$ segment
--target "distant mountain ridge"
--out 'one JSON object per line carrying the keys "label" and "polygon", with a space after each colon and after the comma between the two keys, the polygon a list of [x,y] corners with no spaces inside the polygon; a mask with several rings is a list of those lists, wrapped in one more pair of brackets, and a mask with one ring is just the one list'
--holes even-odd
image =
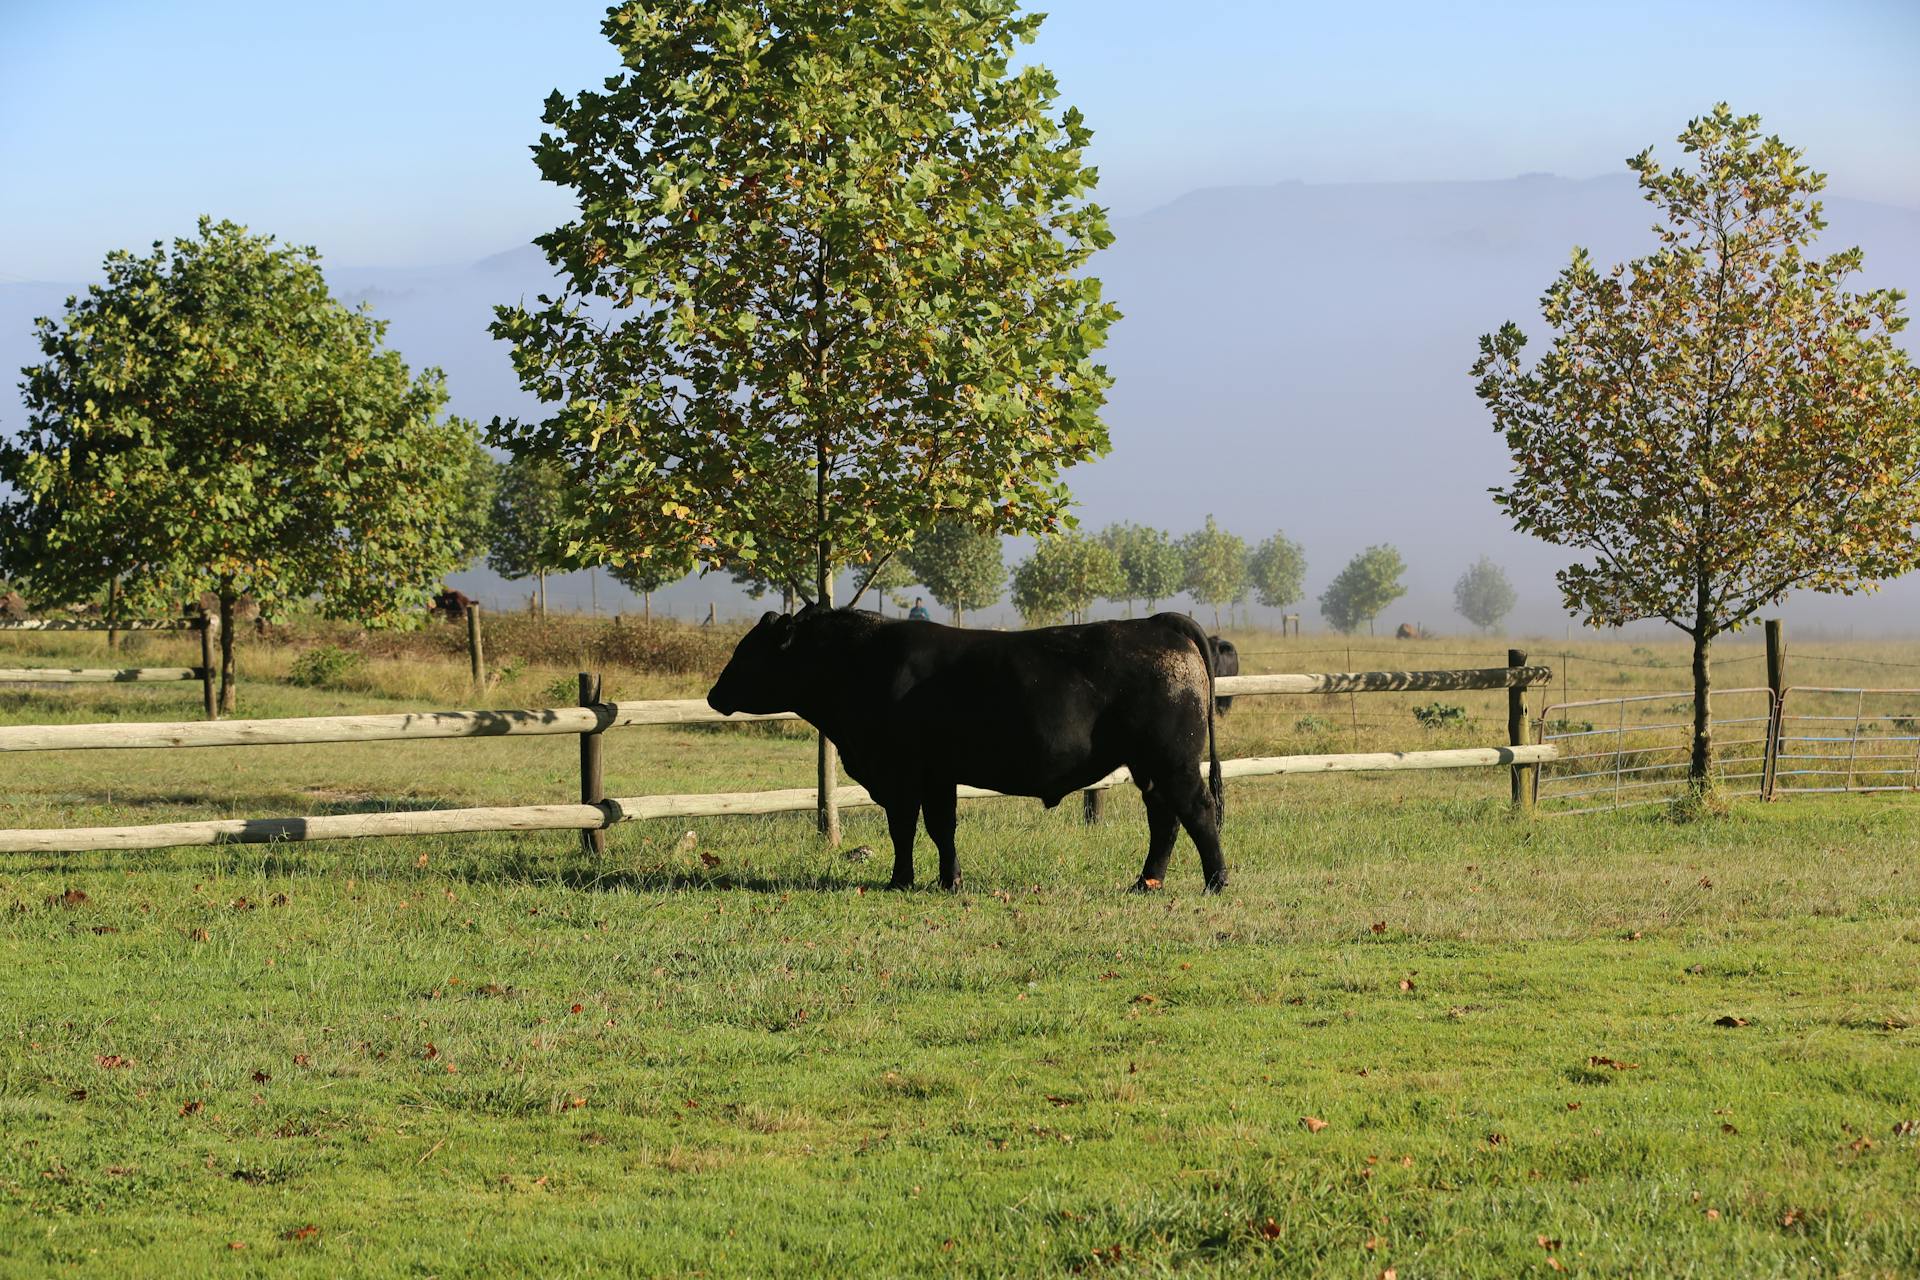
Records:
{"label": "distant mountain ridge", "polygon": [[[1114,219],[1116,242],[1093,266],[1124,315],[1104,358],[1117,379],[1107,414],[1115,449],[1105,461],[1068,473],[1087,527],[1128,518],[1186,531],[1213,515],[1253,543],[1281,527],[1309,553],[1309,599],[1294,608],[1314,624],[1314,596],[1352,554],[1375,542],[1394,542],[1407,557],[1410,593],[1381,619],[1464,631],[1452,610],[1451,583],[1482,552],[1507,566],[1521,595],[1517,624],[1558,632],[1563,624],[1550,574],[1569,557],[1511,532],[1484,492],[1505,477],[1508,463],[1467,377],[1478,335],[1510,319],[1538,333],[1538,298],[1578,244],[1606,264],[1649,251],[1656,211],[1641,199],[1632,174],[1586,179],[1533,175],[1494,181],[1252,186],[1200,189],[1139,215]],[[368,303],[390,322],[389,339],[415,367],[438,365],[447,371],[453,410],[479,419],[540,412],[518,387],[505,350],[486,333],[494,305],[551,289],[552,272],[531,243],[462,266],[327,269],[339,296]],[[1863,286],[1892,284],[1920,290],[1920,211],[1830,196],[1822,252],[1859,244],[1867,253]],[[1903,581],[1875,600],[1793,602],[1794,614],[1829,626],[1887,630],[1920,624],[1920,581]],[[30,317],[57,310],[74,285],[0,284],[0,363],[14,369],[34,358]],[[659,599],[685,617],[716,599],[723,614],[750,608],[722,578],[673,587]],[[504,605],[525,594],[481,571],[456,580]],[[587,604],[584,574],[549,586],[550,598]],[[597,586],[603,609],[633,608],[630,597],[602,577]],[[0,431],[22,420],[16,407],[0,410]]]}

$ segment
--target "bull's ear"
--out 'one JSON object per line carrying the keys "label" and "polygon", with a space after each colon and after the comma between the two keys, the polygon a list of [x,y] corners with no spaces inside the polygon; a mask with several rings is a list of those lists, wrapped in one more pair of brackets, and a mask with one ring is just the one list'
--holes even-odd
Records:
{"label": "bull's ear", "polygon": [[783,652],[791,648],[797,635],[796,618],[786,615],[770,615],[773,619],[770,632],[777,640],[777,648]]}
{"label": "bull's ear", "polygon": [[763,613],[757,624],[760,627],[765,627],[776,621],[783,616],[777,612],[769,610]]}

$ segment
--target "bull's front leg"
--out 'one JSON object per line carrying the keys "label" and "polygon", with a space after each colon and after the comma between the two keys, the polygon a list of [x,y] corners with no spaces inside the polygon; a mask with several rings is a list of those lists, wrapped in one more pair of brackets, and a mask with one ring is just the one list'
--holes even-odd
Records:
{"label": "bull's front leg", "polygon": [[886,806],[889,829],[894,848],[894,864],[889,889],[910,889],[914,883],[913,852],[921,802],[916,798],[894,800]]}
{"label": "bull's front leg", "polygon": [[957,891],[961,886],[955,839],[957,823],[957,793],[955,783],[949,781],[928,784],[921,801],[927,829],[939,852],[941,886],[948,891]]}

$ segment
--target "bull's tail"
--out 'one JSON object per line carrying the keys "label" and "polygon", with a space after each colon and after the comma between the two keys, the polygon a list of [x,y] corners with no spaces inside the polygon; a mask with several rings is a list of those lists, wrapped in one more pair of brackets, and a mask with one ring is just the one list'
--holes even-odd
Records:
{"label": "bull's tail", "polygon": [[1224,825],[1224,798],[1223,775],[1217,748],[1215,726],[1216,713],[1214,652],[1206,633],[1194,620],[1183,614],[1169,612],[1157,616],[1172,622],[1196,646],[1207,675],[1206,705],[1209,770],[1209,788],[1215,811],[1217,825]]}

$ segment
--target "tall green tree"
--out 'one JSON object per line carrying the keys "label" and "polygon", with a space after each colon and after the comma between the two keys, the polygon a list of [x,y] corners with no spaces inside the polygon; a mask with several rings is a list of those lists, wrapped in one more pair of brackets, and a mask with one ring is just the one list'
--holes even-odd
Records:
{"label": "tall green tree", "polygon": [[[588,494],[579,541],[591,556],[637,547],[722,568],[768,556],[786,566],[808,556],[814,598],[830,605],[836,568],[905,550],[931,518],[953,513],[989,532],[1047,532],[1060,527],[1069,499],[1059,473],[1110,448],[1099,413],[1111,378],[1094,359],[1116,314],[1087,265],[1111,237],[1082,153],[1091,136],[1078,110],[1057,108],[1055,79],[1040,65],[1011,65],[1041,23],[1010,0],[913,0],[855,6],[751,0],[636,0],[611,9],[602,27],[623,67],[599,89],[549,97],[535,157],[543,176],[577,195],[580,216],[539,239],[563,284],[536,308],[500,307],[493,333],[511,343],[521,382],[554,411],[545,421],[500,433],[559,458]],[[819,791],[831,795],[835,757],[821,738]],[[837,838],[837,813],[823,800],[821,828]]]}
{"label": "tall green tree", "polygon": [[950,611],[953,624],[961,625],[967,612],[990,608],[1002,598],[1007,580],[1001,537],[983,532],[954,519],[939,520],[917,538],[904,560],[915,581],[925,586],[935,601]]}
{"label": "tall green tree", "polygon": [[1303,548],[1277,531],[1256,548],[1248,562],[1248,574],[1253,586],[1256,600],[1263,606],[1283,609],[1303,596],[1307,563]]}
{"label": "tall green tree", "polygon": [[1484,631],[1492,631],[1517,603],[1517,596],[1503,569],[1487,557],[1483,556],[1465,571],[1454,587],[1456,610],[1476,627]]}
{"label": "tall green tree", "polygon": [[1518,529],[1589,556],[1558,576],[1567,605],[1598,625],[1661,617],[1693,640],[1694,711],[1689,777],[1696,790],[1708,787],[1712,762],[1710,645],[1795,588],[1853,594],[1920,565],[1920,375],[1895,339],[1906,323],[1898,290],[1847,291],[1863,260],[1857,247],[1815,258],[1825,178],[1802,163],[1803,154],[1721,103],[1678,135],[1691,166],[1668,169],[1645,150],[1629,161],[1646,199],[1660,210],[1653,253],[1603,272],[1579,249],[1542,299],[1552,344],[1531,367],[1522,360],[1526,338],[1512,322],[1480,340],[1476,389],[1515,459],[1515,478],[1494,496]]}
{"label": "tall green tree", "polygon": [[512,458],[499,471],[490,512],[487,563],[495,572],[510,580],[536,578],[539,615],[546,617],[545,579],[548,574],[566,571],[574,563],[570,556],[565,472],[551,460],[530,453]]}
{"label": "tall green tree", "polygon": [[1322,614],[1335,629],[1344,634],[1353,634],[1364,622],[1371,633],[1373,621],[1382,609],[1405,594],[1406,589],[1400,580],[1406,569],[1397,548],[1384,544],[1370,547],[1352,559],[1326,588],[1319,601]]}
{"label": "tall green tree", "polygon": [[1186,566],[1180,551],[1166,531],[1127,522],[1110,525],[1100,533],[1099,540],[1116,554],[1125,580],[1120,598],[1127,602],[1130,614],[1133,600],[1142,599],[1152,611],[1160,600],[1170,598],[1182,589]]}
{"label": "tall green tree", "polygon": [[1219,605],[1236,603],[1245,597],[1248,579],[1248,558],[1245,540],[1218,527],[1213,516],[1209,515],[1203,528],[1181,539],[1180,548],[1185,566],[1184,587],[1197,603],[1213,606],[1215,629],[1219,627]]}
{"label": "tall green tree", "polygon": [[332,298],[313,248],[282,245],[233,223],[202,218],[196,236],[157,244],[147,256],[115,251],[104,260],[105,280],[34,326],[43,361],[22,371],[29,426],[15,440],[0,442],[0,483],[13,491],[0,505],[0,556],[7,571],[27,573],[49,604],[94,597],[118,576],[121,607],[160,608],[212,592],[221,620],[221,709],[237,705],[233,609],[244,594],[267,608],[317,595],[321,611],[374,626],[417,624],[440,577],[460,565],[466,537],[458,511],[475,453],[472,425],[440,417],[447,396],[437,369],[415,376],[384,342],[385,324]]}
{"label": "tall green tree", "polygon": [[554,409],[542,423],[500,425],[500,436],[548,452],[585,483],[581,542],[591,550],[654,547],[722,567],[767,556],[812,561],[811,593],[828,601],[836,567],[905,549],[930,517],[955,513],[991,532],[1050,532],[1067,507],[1060,469],[1104,454],[1109,444],[1099,413],[1110,378],[1092,359],[1116,313],[1085,266],[1110,237],[1081,153],[1090,136],[1077,110],[1056,110],[1054,78],[1041,67],[1010,65],[1041,22],[1008,0],[908,0],[883,6],[767,5],[758,0],[669,0],[613,8],[603,27],[625,68],[603,89],[550,97],[535,157],[544,177],[577,193],[581,216],[538,240],[562,275],[562,288],[540,308],[500,307],[494,334],[511,342],[522,383]]}
{"label": "tall green tree", "polygon": [[1105,543],[1077,534],[1064,534],[1039,541],[1032,554],[1015,569],[1012,581],[1012,601],[1029,626],[1051,625],[1064,619],[1080,623],[1096,599],[1112,598],[1125,589],[1124,575],[1117,556]]}

